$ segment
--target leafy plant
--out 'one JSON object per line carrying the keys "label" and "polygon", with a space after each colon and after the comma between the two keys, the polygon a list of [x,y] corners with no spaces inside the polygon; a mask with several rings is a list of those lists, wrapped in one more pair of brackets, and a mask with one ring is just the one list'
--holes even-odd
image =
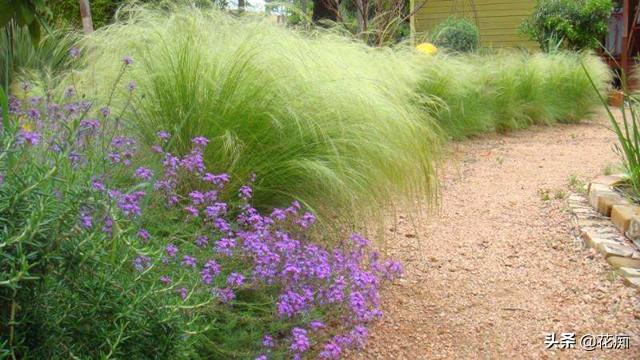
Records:
{"label": "leafy plant", "polygon": [[458,52],[471,52],[478,48],[480,35],[478,27],[470,20],[466,18],[449,17],[444,21],[435,26],[432,32],[432,42],[439,47]]}
{"label": "leafy plant", "polygon": [[69,51],[78,43],[79,35],[66,29],[53,29],[42,37],[35,45],[32,41],[27,28],[10,23],[5,26],[5,31],[0,32],[0,48],[6,51],[0,51],[0,84],[4,84],[18,86],[16,80],[20,78],[37,82],[46,82],[50,83],[69,70],[79,67],[81,62],[77,60],[73,62],[69,60]]}
{"label": "leafy plant", "polygon": [[533,40],[537,41],[543,50],[547,51],[560,41],[567,48],[572,50],[591,49],[596,49],[607,32],[607,22],[614,4],[609,0],[539,0],[533,14],[521,24],[521,31]]}
{"label": "leafy plant", "polygon": [[620,112],[622,116],[621,122],[613,113],[608,103],[607,99],[601,92],[597,90],[597,83],[587,71],[583,64],[583,68],[593,85],[593,87],[606,111],[610,121],[611,127],[617,136],[618,142],[615,146],[616,151],[621,159],[626,172],[629,178],[629,182],[632,189],[635,194],[640,194],[640,119],[638,115],[638,109],[639,103],[637,97],[631,94],[626,88],[626,81],[625,74],[622,75],[623,85],[624,100],[620,106]]}
{"label": "leafy plant", "polygon": [[0,28],[3,28],[7,25],[13,22],[19,27],[27,27],[31,37],[36,44],[39,40],[42,32],[41,28],[46,26],[45,17],[51,14],[46,4],[46,0],[4,0],[0,5]]}

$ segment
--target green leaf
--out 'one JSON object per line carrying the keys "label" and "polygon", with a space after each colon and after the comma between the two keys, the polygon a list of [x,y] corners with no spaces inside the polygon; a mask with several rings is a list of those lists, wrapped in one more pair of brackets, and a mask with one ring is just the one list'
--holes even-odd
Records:
{"label": "green leaf", "polygon": [[32,21],[28,26],[29,32],[34,46],[37,46],[40,41],[41,37],[41,30],[40,23],[37,21]]}
{"label": "green leaf", "polygon": [[8,23],[15,17],[17,10],[17,2],[10,0],[0,0],[0,27],[4,27]]}
{"label": "green leaf", "polygon": [[8,97],[4,90],[2,86],[0,86],[0,105],[2,108],[2,121],[3,129],[8,129],[9,123],[8,101]]}
{"label": "green leaf", "polygon": [[22,3],[19,8],[19,15],[20,15],[18,19],[19,24],[23,26],[27,26],[31,24],[32,23],[34,19],[35,9],[30,3]]}

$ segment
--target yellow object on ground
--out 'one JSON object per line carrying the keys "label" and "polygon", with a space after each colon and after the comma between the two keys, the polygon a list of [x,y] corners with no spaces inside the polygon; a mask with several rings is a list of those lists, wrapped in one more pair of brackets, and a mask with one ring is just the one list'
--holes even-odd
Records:
{"label": "yellow object on ground", "polygon": [[430,43],[421,43],[416,46],[417,50],[428,55],[433,55],[437,53],[438,52],[438,48],[434,45]]}

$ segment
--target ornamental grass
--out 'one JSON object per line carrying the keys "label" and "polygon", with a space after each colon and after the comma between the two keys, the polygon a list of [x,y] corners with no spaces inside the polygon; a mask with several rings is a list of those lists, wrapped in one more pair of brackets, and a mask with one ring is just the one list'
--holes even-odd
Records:
{"label": "ornamental grass", "polygon": [[[128,129],[148,145],[154,140],[154,134],[161,129],[169,131],[175,136],[168,146],[174,153],[183,154],[189,150],[191,137],[204,135],[211,141],[204,155],[205,162],[210,168],[229,173],[233,187],[254,172],[257,176],[254,201],[257,207],[263,209],[297,200],[314,211],[321,219],[340,218],[350,222],[363,211],[370,215],[401,199],[433,198],[435,181],[434,165],[440,142],[429,115],[421,110],[415,91],[417,66],[410,59],[409,52],[372,48],[327,32],[299,33],[250,17],[237,19],[222,13],[179,8],[169,13],[145,8],[129,8],[116,23],[96,32],[85,45],[91,50],[91,67],[80,76],[86,84],[107,83],[117,76],[119,68],[112,63],[126,51],[137,61],[130,74],[141,94],[128,114]],[[116,94],[116,101],[123,101],[124,94]]]}
{"label": "ornamental grass", "polygon": [[551,54],[508,51],[504,50],[490,55],[441,55],[421,58],[423,78],[416,91],[434,100],[426,103],[424,108],[435,117],[447,137],[459,139],[489,131],[502,132],[526,128],[531,125],[576,122],[589,116],[599,105],[598,95],[593,90],[587,76],[581,66],[583,62],[600,92],[605,91],[611,75],[606,65],[597,56],[586,53],[559,52]]}

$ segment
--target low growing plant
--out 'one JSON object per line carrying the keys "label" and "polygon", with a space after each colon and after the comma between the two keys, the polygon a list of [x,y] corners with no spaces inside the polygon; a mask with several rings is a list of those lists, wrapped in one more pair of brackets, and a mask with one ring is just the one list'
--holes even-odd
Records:
{"label": "low growing plant", "polygon": [[[246,178],[238,189],[229,189],[231,178],[227,173],[210,173],[204,159],[210,140],[201,136],[192,137],[190,150],[181,156],[170,152],[175,135],[165,131],[156,132],[154,144],[147,146],[126,135],[126,107],[134,106],[138,90],[134,81],[124,85],[117,81],[112,91],[123,86],[129,97],[121,106],[79,96],[75,87],[66,88],[60,102],[52,92],[45,97],[29,97],[29,84],[23,84],[24,99],[2,96],[2,130],[0,140],[0,246],[3,250],[0,272],[1,353],[13,358],[244,358],[262,359],[314,355],[326,359],[339,359],[344,349],[364,347],[367,335],[366,325],[383,315],[379,308],[379,285],[398,276],[402,270],[398,262],[382,259],[370,246],[368,240],[358,234],[330,249],[316,243],[307,235],[316,218],[297,202],[262,214],[253,205],[255,177]],[[127,77],[135,61],[124,56],[117,79]],[[219,194],[235,194],[223,201]]]}

